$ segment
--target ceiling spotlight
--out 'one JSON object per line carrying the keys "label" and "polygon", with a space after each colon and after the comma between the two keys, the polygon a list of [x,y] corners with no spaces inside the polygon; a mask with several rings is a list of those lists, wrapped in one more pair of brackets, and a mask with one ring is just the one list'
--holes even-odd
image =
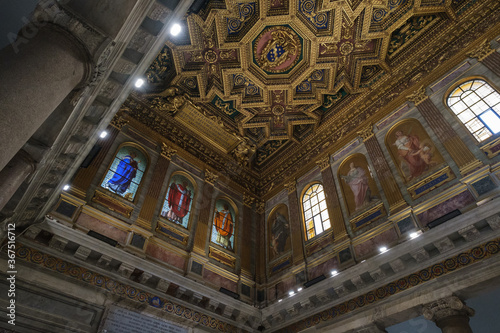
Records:
{"label": "ceiling spotlight", "polygon": [[63,190],[65,191],[69,190],[70,186],[70,185],[67,184],[63,186]]}
{"label": "ceiling spotlight", "polygon": [[283,299],[279,299],[278,302],[281,302],[282,300]]}
{"label": "ceiling spotlight", "polygon": [[106,131],[102,131],[99,136],[101,137],[99,138],[105,138],[106,137],[108,133]]}
{"label": "ceiling spotlight", "polygon": [[172,25],[170,29],[170,34],[173,36],[178,36],[182,29],[180,25],[181,24],[176,23]]}
{"label": "ceiling spotlight", "polygon": [[334,276],[338,275],[338,271],[336,270],[332,270],[331,273],[332,276]]}
{"label": "ceiling spotlight", "polygon": [[138,79],[137,79],[135,83],[135,87],[139,88],[146,82],[142,79],[140,78]]}
{"label": "ceiling spotlight", "polygon": [[289,291],[289,296],[291,296],[295,295],[295,293],[292,289],[292,291]]}
{"label": "ceiling spotlight", "polygon": [[388,248],[384,246],[379,248],[380,253],[384,253],[388,251]]}
{"label": "ceiling spotlight", "polygon": [[303,289],[304,288],[300,287],[296,290],[299,292],[303,290]]}
{"label": "ceiling spotlight", "polygon": [[411,239],[412,239],[416,238],[420,236],[420,233],[418,232],[414,232],[409,235]]}

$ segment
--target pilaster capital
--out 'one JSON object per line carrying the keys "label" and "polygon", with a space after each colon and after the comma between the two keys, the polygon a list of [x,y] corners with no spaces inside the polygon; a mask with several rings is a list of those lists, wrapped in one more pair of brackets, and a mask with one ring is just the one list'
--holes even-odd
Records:
{"label": "pilaster capital", "polygon": [[424,86],[420,86],[422,87],[417,88],[414,92],[408,95],[407,96],[407,100],[414,103],[416,105],[420,104],[422,102],[428,97],[426,93],[426,90]]}
{"label": "pilaster capital", "polygon": [[330,156],[328,155],[319,159],[316,163],[319,167],[321,171],[322,171],[330,167]]}
{"label": "pilaster capital", "polygon": [[265,211],[265,201],[258,201],[257,200],[255,209],[258,214],[263,214]]}
{"label": "pilaster capital", "polygon": [[161,155],[169,160],[177,153],[177,150],[174,149],[166,144],[167,143],[162,142],[161,153]]}
{"label": "pilaster capital", "polygon": [[488,40],[484,40],[476,49],[472,51],[467,54],[470,58],[477,58],[479,62],[484,60],[484,59],[495,51],[491,46],[490,42]]}
{"label": "pilaster capital", "polygon": [[112,119],[110,123],[110,125],[120,130],[127,124],[128,124],[129,121],[125,119],[121,116],[119,115],[115,115]]}
{"label": "pilaster capital", "polygon": [[248,207],[252,207],[253,204],[256,199],[252,196],[248,194],[244,194],[243,197],[243,204]]}
{"label": "pilaster capital", "polygon": [[474,315],[475,311],[471,308],[465,305],[465,303],[456,296],[452,296],[443,298],[428,304],[424,306],[423,310],[423,314],[425,318],[429,320],[436,321],[452,316],[465,316],[470,317]]}
{"label": "pilaster capital", "polygon": [[363,139],[361,140],[365,141],[374,135],[373,128],[373,124],[370,124],[366,126],[356,133]]}
{"label": "pilaster capital", "polygon": [[284,186],[289,194],[290,193],[297,191],[296,190],[296,180],[293,180],[289,182],[284,184]]}
{"label": "pilaster capital", "polygon": [[219,176],[216,174],[207,169],[205,171],[205,182],[209,183],[213,185],[214,185],[217,180]]}

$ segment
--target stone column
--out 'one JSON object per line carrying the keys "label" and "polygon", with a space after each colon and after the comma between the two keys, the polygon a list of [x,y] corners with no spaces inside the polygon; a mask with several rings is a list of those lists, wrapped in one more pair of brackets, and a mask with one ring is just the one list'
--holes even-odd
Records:
{"label": "stone column", "polygon": [[303,232],[303,228],[301,224],[302,218],[301,220],[299,205],[300,205],[299,201],[297,197],[296,188],[296,182],[295,180],[284,185],[288,193],[288,198],[290,214],[291,236],[292,249],[293,257],[293,264],[296,265],[301,263],[304,261]]}
{"label": "stone column", "polygon": [[493,49],[492,49],[489,41],[485,41],[475,50],[469,53],[468,56],[472,58],[476,58],[492,72],[498,76],[500,76],[500,54]]}
{"label": "stone column", "polygon": [[443,333],[472,333],[472,330],[469,324],[469,318],[475,314],[474,310],[465,305],[465,303],[455,296],[444,298],[431,303],[424,306],[423,314],[426,319],[434,321]]}
{"label": "stone column", "polygon": [[152,222],[154,215],[154,211],[159,199],[164,199],[160,197],[160,193],[171,159],[177,151],[164,143],[162,143],[161,154],[155,166],[149,187],[138,217],[136,224],[141,227],[147,230],[151,230]]}
{"label": "stone column", "polygon": [[203,187],[202,196],[202,207],[201,205],[198,221],[196,228],[195,234],[193,251],[201,255],[205,256],[206,248],[207,238],[210,220],[211,203],[214,191],[214,185],[217,180],[218,176],[214,173],[208,170],[205,170],[205,182]]}
{"label": "stone column", "polygon": [[36,31],[31,39],[15,47],[6,47],[0,51],[0,75],[2,82],[0,89],[0,99],[2,103],[0,114],[0,140],[1,144],[0,149],[0,170],[4,168],[7,163],[21,148],[53,111],[76,86],[88,77],[90,68],[86,51],[82,45],[69,33],[53,24],[47,24],[46,26]]}
{"label": "stone column", "polygon": [[71,186],[70,193],[84,200],[87,191],[91,184],[99,168],[108,154],[111,146],[121,130],[128,122],[120,116],[116,115],[111,122],[107,129],[108,135],[104,138],[99,138],[95,145],[101,145],[101,148],[88,167],[79,169],[73,179]]}
{"label": "stone column", "polygon": [[32,157],[28,153],[21,149],[8,163],[4,169],[0,173],[0,188],[2,189],[0,192],[0,209],[1,211],[20,186],[30,174],[34,172],[36,168],[36,164]]}
{"label": "stone column", "polygon": [[373,164],[376,173],[378,177],[390,207],[390,213],[392,214],[402,209],[407,206],[407,204],[396,181],[384,156],[381,148],[373,132],[373,126],[371,125],[358,132],[363,140],[370,159]]}
{"label": "stone column", "polygon": [[428,97],[425,91],[425,87],[420,87],[416,92],[406,97],[409,101],[414,103],[429,125],[448,152],[459,168],[462,175],[467,173],[481,166],[483,164],[478,160],[475,157],[469,149],[446,120],[440,111]]}
{"label": "stone column", "polygon": [[325,156],[325,157],[316,162],[319,167],[321,171],[323,181],[325,196],[326,201],[330,217],[332,223],[334,242],[340,242],[348,237],[339,200],[335,183],[333,173],[330,166],[330,156]]}

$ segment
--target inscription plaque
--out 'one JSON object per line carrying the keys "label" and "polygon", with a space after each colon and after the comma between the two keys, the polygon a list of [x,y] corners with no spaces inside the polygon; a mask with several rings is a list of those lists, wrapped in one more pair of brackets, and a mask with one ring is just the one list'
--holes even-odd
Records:
{"label": "inscription plaque", "polygon": [[121,333],[125,332],[130,333],[156,333],[160,332],[165,333],[187,333],[189,329],[178,326],[166,321],[144,315],[118,307],[111,307],[109,311],[103,327],[102,327],[101,332],[110,333]]}

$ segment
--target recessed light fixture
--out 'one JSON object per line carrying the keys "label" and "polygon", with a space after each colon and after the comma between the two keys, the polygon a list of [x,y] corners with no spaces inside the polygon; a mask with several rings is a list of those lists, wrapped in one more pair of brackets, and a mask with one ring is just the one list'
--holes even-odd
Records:
{"label": "recessed light fixture", "polygon": [[178,36],[182,29],[183,28],[179,25],[181,24],[176,23],[172,25],[170,29],[170,34],[173,36]]}
{"label": "recessed light fixture", "polygon": [[420,233],[416,232],[414,232],[409,235],[411,239],[412,239],[416,238],[420,236]]}
{"label": "recessed light fixture", "polygon": [[139,88],[146,82],[142,79],[140,78],[138,79],[137,79],[135,83],[135,87]]}
{"label": "recessed light fixture", "polygon": [[102,131],[99,136],[101,137],[99,138],[105,138],[106,137],[108,133],[106,131]]}
{"label": "recessed light fixture", "polygon": [[63,186],[63,190],[65,191],[69,190],[70,186],[70,185],[67,184]]}
{"label": "recessed light fixture", "polygon": [[296,290],[299,292],[303,290],[303,289],[304,288],[300,287]]}
{"label": "recessed light fixture", "polygon": [[384,253],[388,251],[388,248],[384,246],[383,246],[379,248],[380,253]]}
{"label": "recessed light fixture", "polygon": [[338,275],[338,271],[336,270],[332,270],[331,273],[332,276],[334,276]]}
{"label": "recessed light fixture", "polygon": [[278,302],[281,302],[282,300],[283,299],[279,299]]}
{"label": "recessed light fixture", "polygon": [[292,291],[289,291],[289,296],[291,296],[295,295],[295,293],[292,289]]}

